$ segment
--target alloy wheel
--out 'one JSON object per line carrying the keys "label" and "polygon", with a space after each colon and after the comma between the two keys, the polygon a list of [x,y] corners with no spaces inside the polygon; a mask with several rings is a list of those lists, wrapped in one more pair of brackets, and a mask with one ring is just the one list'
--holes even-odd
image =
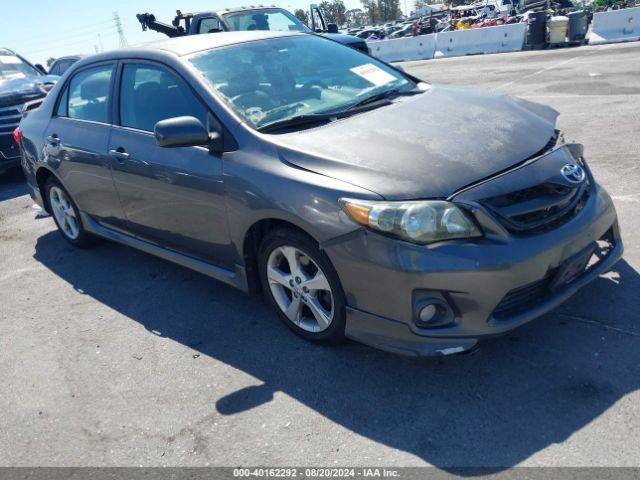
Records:
{"label": "alloy wheel", "polygon": [[50,187],[49,197],[51,208],[58,225],[65,236],[72,240],[76,240],[80,233],[78,221],[74,210],[69,199],[64,191],[60,188],[56,186]]}
{"label": "alloy wheel", "polygon": [[292,246],[280,246],[272,251],[267,261],[267,278],[271,292],[278,306],[287,318],[293,323],[304,330],[310,332],[321,332],[327,329],[333,320],[335,311],[334,297],[329,282],[324,273],[315,261],[308,255],[302,251]]}

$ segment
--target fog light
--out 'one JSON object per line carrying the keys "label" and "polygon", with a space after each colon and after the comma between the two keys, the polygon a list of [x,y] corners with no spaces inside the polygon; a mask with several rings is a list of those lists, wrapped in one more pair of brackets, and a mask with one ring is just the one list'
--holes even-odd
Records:
{"label": "fog light", "polygon": [[423,328],[430,328],[446,326],[454,322],[455,316],[450,306],[443,299],[435,298],[429,298],[421,301],[416,305],[416,318],[415,322],[418,327]]}
{"label": "fog light", "polygon": [[428,304],[421,309],[419,313],[419,317],[420,321],[424,323],[428,323],[433,320],[437,313],[437,307],[433,304]]}

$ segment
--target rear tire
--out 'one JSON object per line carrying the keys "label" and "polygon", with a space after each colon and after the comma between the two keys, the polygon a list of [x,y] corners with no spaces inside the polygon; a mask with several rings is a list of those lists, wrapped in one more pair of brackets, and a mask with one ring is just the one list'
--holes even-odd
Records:
{"label": "rear tire", "polygon": [[55,177],[51,176],[47,180],[45,184],[45,194],[53,218],[60,233],[66,241],[78,248],[85,248],[94,245],[96,238],[85,230],[77,206],[61,183]]}
{"label": "rear tire", "polygon": [[344,294],[337,274],[326,254],[319,249],[317,242],[301,232],[287,228],[279,228],[267,234],[262,242],[258,254],[259,274],[263,290],[268,302],[272,304],[283,322],[298,335],[310,341],[338,343],[346,339],[344,334],[346,318]]}

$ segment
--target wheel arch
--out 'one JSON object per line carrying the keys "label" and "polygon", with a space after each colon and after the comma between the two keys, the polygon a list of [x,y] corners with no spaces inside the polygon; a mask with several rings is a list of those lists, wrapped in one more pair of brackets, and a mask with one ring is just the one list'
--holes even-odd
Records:
{"label": "wheel arch", "polygon": [[272,231],[279,228],[288,228],[299,232],[305,235],[314,241],[319,243],[317,239],[305,229],[287,220],[279,218],[272,217],[261,219],[253,223],[247,230],[243,239],[242,249],[242,253],[246,271],[247,281],[249,292],[253,294],[260,293],[261,287],[258,271],[258,250],[263,239]]}
{"label": "wheel arch", "polygon": [[51,210],[48,197],[45,191],[45,186],[48,179],[53,176],[55,178],[61,183],[62,183],[55,173],[50,169],[44,166],[40,166],[36,171],[35,175],[37,187],[38,187],[43,204],[45,210],[51,215]]}

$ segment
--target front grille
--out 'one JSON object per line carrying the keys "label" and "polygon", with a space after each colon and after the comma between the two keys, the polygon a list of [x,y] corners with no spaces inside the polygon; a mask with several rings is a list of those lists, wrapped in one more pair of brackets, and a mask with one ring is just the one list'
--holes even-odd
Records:
{"label": "front grille", "polygon": [[492,316],[497,320],[505,320],[524,312],[542,303],[550,297],[555,292],[560,291],[568,286],[580,278],[586,273],[609,255],[615,246],[615,240],[612,229],[611,229],[597,241],[597,246],[594,252],[587,262],[583,271],[580,272],[567,283],[557,286],[557,278],[562,275],[562,265],[557,268],[549,270],[545,276],[539,280],[521,287],[509,291],[495,308]]}
{"label": "front grille", "polygon": [[590,186],[587,178],[582,184],[574,186],[563,185],[551,182],[547,182],[520,190],[482,200],[481,203],[495,214],[500,223],[509,231],[516,234],[540,233],[557,227],[574,217],[583,207],[588,198]]}
{"label": "front grille", "polygon": [[12,159],[18,157],[20,155],[18,146],[14,142],[12,134],[16,127],[18,126],[22,116],[22,104],[0,108],[0,159]]}
{"label": "front grille", "polygon": [[12,134],[15,129],[18,125],[22,116],[22,112],[23,104],[0,108],[0,135]]}

